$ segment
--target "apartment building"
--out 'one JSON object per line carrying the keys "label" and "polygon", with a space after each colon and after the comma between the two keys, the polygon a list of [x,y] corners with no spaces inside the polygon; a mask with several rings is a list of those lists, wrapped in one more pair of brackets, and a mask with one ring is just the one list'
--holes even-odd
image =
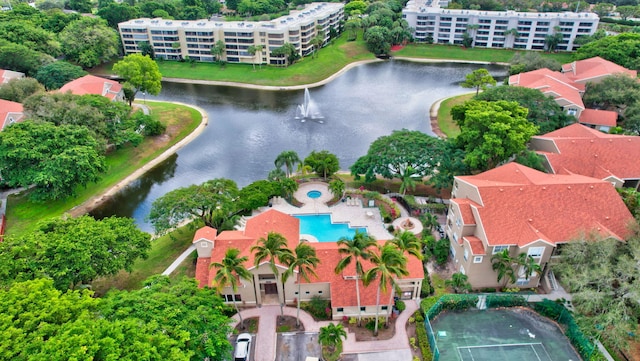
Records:
{"label": "apartment building", "polygon": [[592,13],[575,13],[571,12],[553,13],[543,13],[504,11],[491,11],[448,9],[442,8],[432,0],[410,0],[403,10],[403,17],[415,31],[413,35],[416,42],[430,42],[442,44],[462,44],[463,34],[467,31],[474,39],[473,46],[492,48],[508,48],[532,50],[545,50],[545,36],[555,34],[558,30],[562,35],[562,41],[557,45],[557,50],[564,51],[570,51],[575,50],[574,40],[579,36],[592,35],[597,29],[599,19],[597,15]]}
{"label": "apartment building", "polygon": [[[224,41],[225,49],[222,59],[230,63],[238,63],[283,65],[287,63],[285,56],[273,56],[271,52],[287,43],[293,44],[301,56],[306,56],[314,50],[311,41],[318,33],[320,28],[325,34],[325,45],[329,39],[330,28],[339,30],[340,23],[344,16],[344,3],[312,3],[306,5],[304,9],[292,11],[288,15],[270,21],[248,22],[232,22],[201,20],[191,21],[141,18],[131,20],[118,24],[120,34],[124,48],[125,54],[140,53],[140,42],[148,42],[153,48],[156,58],[169,60],[194,59],[198,61],[211,62],[215,60],[210,49],[219,41]],[[262,51],[252,55],[248,52],[249,46],[263,46]]]}
{"label": "apartment building", "polygon": [[[633,217],[610,182],[578,174],[548,174],[514,163],[507,164],[476,175],[455,177],[445,230],[451,241],[450,250],[456,270],[467,275],[473,288],[502,287],[534,288],[541,286],[547,291],[553,288],[552,276],[547,277],[547,264],[557,256],[557,249],[566,243],[594,231],[603,237],[622,240],[629,235],[629,226],[634,222]],[[527,278],[523,268],[517,268],[516,282],[511,283],[508,277],[498,281],[497,272],[493,270],[492,256],[507,249],[510,256],[515,257],[523,253],[532,257],[540,265],[542,272]]]}

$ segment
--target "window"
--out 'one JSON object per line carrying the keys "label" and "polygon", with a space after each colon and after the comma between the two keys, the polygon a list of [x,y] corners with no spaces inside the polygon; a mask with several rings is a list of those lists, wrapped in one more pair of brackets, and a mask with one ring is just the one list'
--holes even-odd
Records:
{"label": "window", "polygon": [[322,291],[318,291],[318,294],[322,294],[324,292]]}
{"label": "window", "polygon": [[463,256],[465,261],[468,261],[469,251],[467,248],[464,248],[464,254]]}
{"label": "window", "polygon": [[271,280],[275,279],[275,275],[273,274],[260,274],[259,276],[259,280]]}
{"label": "window", "polygon": [[509,246],[505,246],[503,245],[501,246],[495,246],[494,245],[492,254],[496,254],[501,252],[505,250],[508,250]]}
{"label": "window", "polygon": [[342,307],[338,307],[336,310],[336,312],[344,312],[344,309]]}
{"label": "window", "polygon": [[362,312],[366,311],[366,306],[362,306],[361,308],[360,306],[360,311]]}
{"label": "window", "polygon": [[545,247],[530,247],[527,254],[532,257],[535,258],[543,257],[542,256],[544,252],[545,248]]}
{"label": "window", "polygon": [[384,305],[386,306],[381,306],[381,310],[384,310],[382,311],[387,310],[388,310],[388,306]]}
{"label": "window", "polygon": [[453,257],[455,257],[456,253],[453,243],[450,247],[450,251]]}
{"label": "window", "polygon": [[465,273],[466,275],[466,271],[463,265],[461,265],[460,268],[459,272],[464,275]]}
{"label": "window", "polygon": [[[233,302],[234,298],[234,296],[230,294],[225,294],[224,297],[226,302]],[[240,293],[235,295],[235,300],[236,302],[240,302],[242,301]]]}
{"label": "window", "polygon": [[473,263],[482,263],[483,259],[483,256],[474,256],[473,261]]}
{"label": "window", "polygon": [[208,243],[206,242],[201,242],[201,244],[200,244],[202,248],[208,248]]}
{"label": "window", "polygon": [[306,295],[310,294],[310,291],[305,291],[305,294],[308,294]]}

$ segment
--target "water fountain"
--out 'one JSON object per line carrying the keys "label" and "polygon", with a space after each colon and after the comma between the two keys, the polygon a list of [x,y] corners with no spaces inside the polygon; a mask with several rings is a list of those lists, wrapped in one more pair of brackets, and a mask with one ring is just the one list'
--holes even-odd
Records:
{"label": "water fountain", "polygon": [[[308,119],[315,120],[324,118],[320,112],[315,102],[311,99],[310,94],[308,88],[305,88],[304,96],[304,100],[302,104],[298,105],[296,112],[296,119],[301,119],[302,122],[304,122]],[[319,123],[324,123],[320,119]]]}

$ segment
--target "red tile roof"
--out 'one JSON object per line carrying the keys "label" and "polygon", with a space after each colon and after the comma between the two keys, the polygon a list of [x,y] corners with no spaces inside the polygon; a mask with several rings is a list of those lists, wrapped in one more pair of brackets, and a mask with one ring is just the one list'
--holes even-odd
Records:
{"label": "red tile roof", "polygon": [[579,124],[574,124],[534,138],[553,140],[559,153],[538,152],[545,156],[556,174],[579,174],[596,178],[603,179],[612,175],[622,179],[636,179],[640,177],[640,137],[623,135],[607,134]]}
{"label": "red tile roof", "polygon": [[557,175],[543,173],[515,163],[510,163],[477,175],[456,177],[460,180],[476,186],[483,203],[478,209],[479,218],[478,224],[482,224],[489,246],[504,245],[517,245],[521,247],[541,239],[552,244],[568,241],[582,233],[598,230],[618,239],[623,239],[628,233],[627,225],[634,219],[611,183],[580,175]]}
{"label": "red tile roof", "polygon": [[193,238],[193,243],[194,243],[202,239],[211,240],[215,240],[217,235],[217,230],[211,227],[207,226],[206,226],[197,230]]}
{"label": "red tile roof", "polygon": [[116,81],[111,80],[91,75],[87,75],[74,80],[64,85],[59,91],[64,93],[69,91],[74,94],[78,95],[93,94],[105,96],[111,100],[114,100],[115,98],[122,89],[122,85]]}
{"label": "red tile roof", "polygon": [[552,97],[563,106],[568,104],[572,104],[581,109],[585,109],[581,94],[585,89],[583,84],[577,84],[565,75],[559,72],[555,72],[545,68],[509,76],[509,85],[526,87],[539,90],[544,94]]}
{"label": "red tile roof", "polygon": [[454,203],[455,203],[459,206],[461,214],[463,225],[471,225],[476,224],[473,215],[471,208],[471,204],[477,206],[476,203],[468,199],[454,199]]}
{"label": "red tile roof", "polygon": [[579,119],[579,123],[591,125],[605,126],[610,127],[615,127],[617,124],[618,113],[612,111],[589,109],[585,109],[581,114]]}
{"label": "red tile roof", "polygon": [[23,111],[23,104],[6,100],[0,99],[0,130],[3,130],[10,122],[11,117],[15,123],[23,120],[24,116]]}
{"label": "red tile roof", "polygon": [[[264,237],[270,232],[278,232],[287,238],[290,249],[294,249],[299,242],[299,219],[273,209],[271,209],[247,220],[244,232],[240,231],[224,231],[215,237],[215,245],[210,258],[199,258],[196,267],[196,278],[201,286],[210,285],[215,275],[216,269],[208,269],[210,262],[219,261],[223,258],[227,248],[232,247],[240,249],[242,256],[247,256],[248,260],[244,265],[249,269],[254,267],[254,258],[250,248],[257,243],[257,239]],[[315,248],[320,262],[315,271],[319,277],[310,279],[312,283],[330,283],[332,302],[332,307],[341,307],[357,305],[357,301],[354,280],[344,280],[343,275],[349,276],[356,272],[352,264],[340,274],[335,273],[335,267],[340,260],[342,256],[338,251],[337,243],[332,242],[320,243],[310,242],[309,244]],[[376,282],[365,289],[360,280],[361,305],[375,305],[375,300],[378,283]],[[408,278],[422,279],[424,275],[422,262],[409,255],[407,267],[410,274]],[[194,240],[201,239],[203,235],[215,235],[210,227],[205,227],[196,232]],[[381,303],[386,304],[389,298],[389,294],[381,296]],[[365,270],[371,266],[366,262],[362,262]],[[385,241],[377,241],[382,245]]]}
{"label": "red tile roof", "polygon": [[637,77],[637,71],[627,69],[621,66],[600,57],[592,57],[594,58],[585,59],[562,65],[562,71],[564,74],[575,82],[584,84],[595,79],[619,73],[623,73],[635,78]]}
{"label": "red tile roof", "polygon": [[468,243],[472,252],[472,255],[485,255],[486,253],[482,240],[474,236],[466,236],[462,238],[462,240]]}

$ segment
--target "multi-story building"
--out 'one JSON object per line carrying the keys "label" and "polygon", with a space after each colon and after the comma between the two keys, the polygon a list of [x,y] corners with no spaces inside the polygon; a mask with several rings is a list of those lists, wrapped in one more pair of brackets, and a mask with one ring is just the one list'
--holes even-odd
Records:
{"label": "multi-story building", "polygon": [[491,11],[448,9],[441,8],[431,0],[410,0],[403,10],[403,17],[415,31],[413,35],[416,42],[429,42],[444,44],[462,44],[464,33],[468,32],[474,39],[473,46],[492,48],[508,48],[532,50],[545,50],[545,37],[557,33],[562,34],[562,39],[555,49],[563,51],[570,51],[575,49],[574,41],[578,36],[592,35],[597,29],[599,19],[597,15],[592,13],[575,13],[571,12],[553,13],[520,12],[510,11]]}
{"label": "multi-story building", "polygon": [[[199,20],[193,21],[180,20],[152,19],[145,18],[129,20],[118,25],[124,48],[125,54],[141,53],[140,43],[147,42],[153,47],[156,58],[171,60],[191,59],[208,62],[216,60],[210,50],[219,40],[225,44],[224,54],[220,58],[231,63],[265,63],[275,65],[286,64],[286,57],[272,55],[272,51],[288,43],[292,44],[301,56],[306,56],[314,50],[312,39],[318,35],[319,31],[324,31],[325,45],[328,41],[331,28],[338,30],[344,15],[344,3],[312,3],[306,5],[304,9],[293,11],[288,15],[270,21],[248,22],[234,22]],[[251,46],[263,48],[254,55],[248,51]]]}
{"label": "multi-story building", "polygon": [[[475,288],[514,286],[524,288],[533,288],[541,286],[547,290],[554,288],[553,276],[548,274],[547,264],[557,258],[557,250],[566,243],[594,232],[603,237],[624,240],[630,233],[629,226],[635,221],[611,182],[577,174],[548,174],[514,163],[508,164],[476,175],[455,177],[445,230],[451,241],[450,250],[457,271],[467,275],[470,283]],[[514,269],[516,280],[512,283],[506,276],[499,281],[493,266],[493,256],[506,250],[513,259],[522,253],[533,258],[543,271],[527,276],[523,267]]]}

